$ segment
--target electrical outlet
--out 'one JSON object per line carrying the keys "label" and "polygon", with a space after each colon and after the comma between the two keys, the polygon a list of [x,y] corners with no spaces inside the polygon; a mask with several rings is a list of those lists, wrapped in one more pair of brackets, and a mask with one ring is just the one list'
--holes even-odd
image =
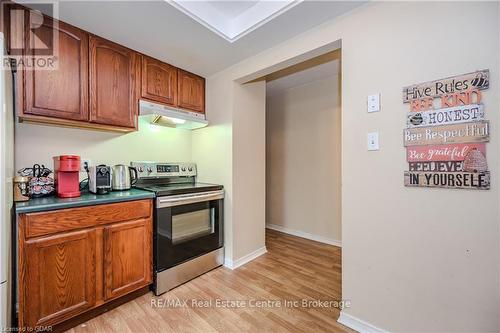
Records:
{"label": "electrical outlet", "polygon": [[[89,166],[90,167],[91,164],[91,160],[90,159],[82,158],[81,161],[81,170],[79,171],[84,172],[88,171],[87,170]],[[87,169],[86,168],[87,166]]]}
{"label": "electrical outlet", "polygon": [[368,151],[378,151],[379,149],[379,133],[377,132],[372,132],[367,134],[367,145]]}

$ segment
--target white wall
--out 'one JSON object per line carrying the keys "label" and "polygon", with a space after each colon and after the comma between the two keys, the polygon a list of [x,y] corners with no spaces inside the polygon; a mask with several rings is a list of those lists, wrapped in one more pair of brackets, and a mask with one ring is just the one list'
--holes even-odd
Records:
{"label": "white wall", "polygon": [[[198,179],[202,181],[221,183],[225,188],[225,215],[224,232],[226,265],[230,267],[237,264],[239,259],[257,250],[264,250],[265,246],[265,88],[265,82],[258,82],[242,86],[230,80],[226,80],[226,76],[215,76],[207,79],[207,116],[211,123],[210,127],[192,132],[192,159],[197,162],[200,172]],[[226,110],[235,110],[227,113]]]}
{"label": "white wall", "polygon": [[44,164],[52,170],[53,166],[52,157],[65,154],[79,155],[83,158],[90,158],[93,165],[104,164],[110,165],[121,164],[129,164],[130,161],[141,160],[178,162],[191,161],[191,131],[182,130],[150,125],[147,121],[140,119],[139,124],[139,131],[126,134],[113,133],[71,128],[67,128],[24,123],[16,123],[15,165],[17,170],[23,167],[30,167],[35,163]]}
{"label": "white wall", "polygon": [[266,223],[272,227],[299,233],[338,245],[341,240],[341,122],[339,75],[333,76],[277,92],[267,97],[266,116]]}
{"label": "white wall", "polygon": [[[500,127],[500,66],[500,11],[498,2],[375,2],[367,5],[242,62],[214,76],[209,82],[218,81],[221,89],[242,78],[264,73],[267,68],[279,68],[281,63],[341,40],[343,84],[342,93],[342,189],[343,297],[351,301],[351,307],[344,312],[386,330],[403,332],[456,331],[500,331],[500,222],[499,205],[500,145],[496,129]],[[403,172],[407,167],[402,136],[408,106],[402,103],[402,86],[468,72],[489,67],[491,74],[491,88],[484,93],[485,109],[493,131],[487,149],[487,156],[492,176],[491,190],[483,191],[407,188],[403,187]],[[213,98],[228,99],[232,103],[222,103],[216,112],[231,118],[238,101],[233,90],[216,89],[211,92]],[[382,95],[382,112],[373,114],[366,114],[366,96],[378,92]],[[374,130],[380,131],[381,151],[371,152],[366,151],[366,133]],[[238,166],[227,149],[221,162],[216,163],[227,167],[227,160]],[[258,205],[264,192],[254,195],[254,201],[246,204]],[[259,140],[261,128],[248,128],[247,132],[256,131],[255,139]],[[234,219],[233,226],[251,221]],[[256,164],[263,152],[254,151]],[[252,232],[262,233],[259,223]],[[238,252],[239,243],[233,243],[234,251]],[[253,244],[256,249],[263,244]]]}
{"label": "white wall", "polygon": [[[207,80],[206,103],[207,117],[210,122],[209,126],[192,132],[192,160],[197,162],[198,170],[198,180],[202,182],[208,182],[220,184],[224,186],[225,193],[224,206],[224,239],[225,257],[231,263],[233,256],[233,204],[233,200],[232,139],[232,113],[227,113],[223,111],[231,108],[232,99],[232,94],[226,92],[233,90],[233,82],[211,78]],[[220,90],[225,93],[219,94]]]}
{"label": "white wall", "polygon": [[264,194],[266,185],[265,178],[265,122],[266,108],[265,104],[266,94],[266,85],[264,81],[244,85],[234,84],[234,94],[235,100],[233,118],[233,237],[233,261],[239,259],[256,251],[265,251],[265,198]]}
{"label": "white wall", "polygon": [[[500,124],[499,101],[499,16],[498,3],[450,2],[446,3],[395,3],[370,6],[343,23],[343,71],[344,75],[343,150],[343,296],[353,301],[354,306],[346,312],[392,331],[500,331],[499,227],[500,219],[498,204],[500,177],[498,128]],[[493,131],[487,148],[488,160],[493,177],[490,191],[407,188],[403,187],[402,171],[407,169],[401,134],[408,105],[402,103],[401,88],[406,85],[473,71],[481,68],[489,68],[492,75],[490,89],[484,93],[485,109]],[[379,91],[382,96],[382,111],[378,114],[366,114],[366,95]],[[366,152],[366,131],[380,130],[381,149],[379,153]],[[472,16],[480,22],[474,30],[459,23],[468,21]],[[465,311],[464,300],[471,305]],[[358,22],[371,29],[362,29]],[[450,32],[444,27],[454,27]]]}

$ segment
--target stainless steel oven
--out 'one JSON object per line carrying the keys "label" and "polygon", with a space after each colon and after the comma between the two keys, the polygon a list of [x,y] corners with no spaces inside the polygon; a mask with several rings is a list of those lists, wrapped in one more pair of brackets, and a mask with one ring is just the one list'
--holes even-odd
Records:
{"label": "stainless steel oven", "polygon": [[[142,167],[132,163],[138,170],[140,180],[142,173],[147,173],[151,176],[140,181],[137,187],[155,192],[153,253],[154,261],[154,288],[155,294],[159,295],[195,277],[223,264],[223,207],[224,191],[221,185],[197,183],[192,175],[195,171],[194,165],[180,166],[157,164],[155,168],[146,166]],[[184,168],[186,177],[179,176]],[[168,177],[163,174],[177,173]],[[147,170],[156,170],[156,174],[149,172]]]}
{"label": "stainless steel oven", "polygon": [[223,204],[224,190],[160,197],[156,199],[155,219],[156,225],[156,247],[157,267],[159,271],[170,268],[197,256],[219,248],[223,245]]}

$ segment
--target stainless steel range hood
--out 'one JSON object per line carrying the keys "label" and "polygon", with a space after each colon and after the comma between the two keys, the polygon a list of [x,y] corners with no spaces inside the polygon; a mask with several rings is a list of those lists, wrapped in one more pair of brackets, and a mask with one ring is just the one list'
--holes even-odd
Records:
{"label": "stainless steel range hood", "polygon": [[176,128],[187,129],[191,130],[201,128],[207,126],[208,122],[205,118],[204,114],[195,112],[191,112],[160,104],[144,100],[139,100],[139,106],[140,110],[138,115],[149,120],[151,124]]}

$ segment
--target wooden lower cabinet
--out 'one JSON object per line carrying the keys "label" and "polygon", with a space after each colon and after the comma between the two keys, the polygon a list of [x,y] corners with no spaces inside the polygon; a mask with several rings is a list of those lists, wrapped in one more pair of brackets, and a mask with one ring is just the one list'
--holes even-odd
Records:
{"label": "wooden lower cabinet", "polygon": [[96,299],[96,258],[95,254],[96,244],[96,231],[91,229],[73,232],[69,232],[27,241],[25,245],[25,275],[21,275],[20,279],[24,287],[24,318],[26,326],[47,326],[65,320],[94,306]]}
{"label": "wooden lower cabinet", "polygon": [[135,290],[151,282],[152,271],[151,266],[151,256],[152,248],[151,246],[152,232],[150,220],[138,220],[140,221],[127,222],[110,225],[104,228],[104,285],[105,299],[111,299],[126,294],[131,291]]}
{"label": "wooden lower cabinet", "polygon": [[[19,327],[28,327],[56,325],[83,313],[148,285],[152,282],[152,201],[148,199],[138,201],[60,210],[38,213],[20,214],[18,221],[19,247],[18,278],[19,294]],[[72,219],[78,220],[78,216],[88,216],[80,229],[77,223],[70,223]],[[53,225],[42,232],[32,232],[45,220],[48,226]],[[116,214],[120,211],[134,212],[134,214]],[[73,229],[68,231],[70,224]]]}

